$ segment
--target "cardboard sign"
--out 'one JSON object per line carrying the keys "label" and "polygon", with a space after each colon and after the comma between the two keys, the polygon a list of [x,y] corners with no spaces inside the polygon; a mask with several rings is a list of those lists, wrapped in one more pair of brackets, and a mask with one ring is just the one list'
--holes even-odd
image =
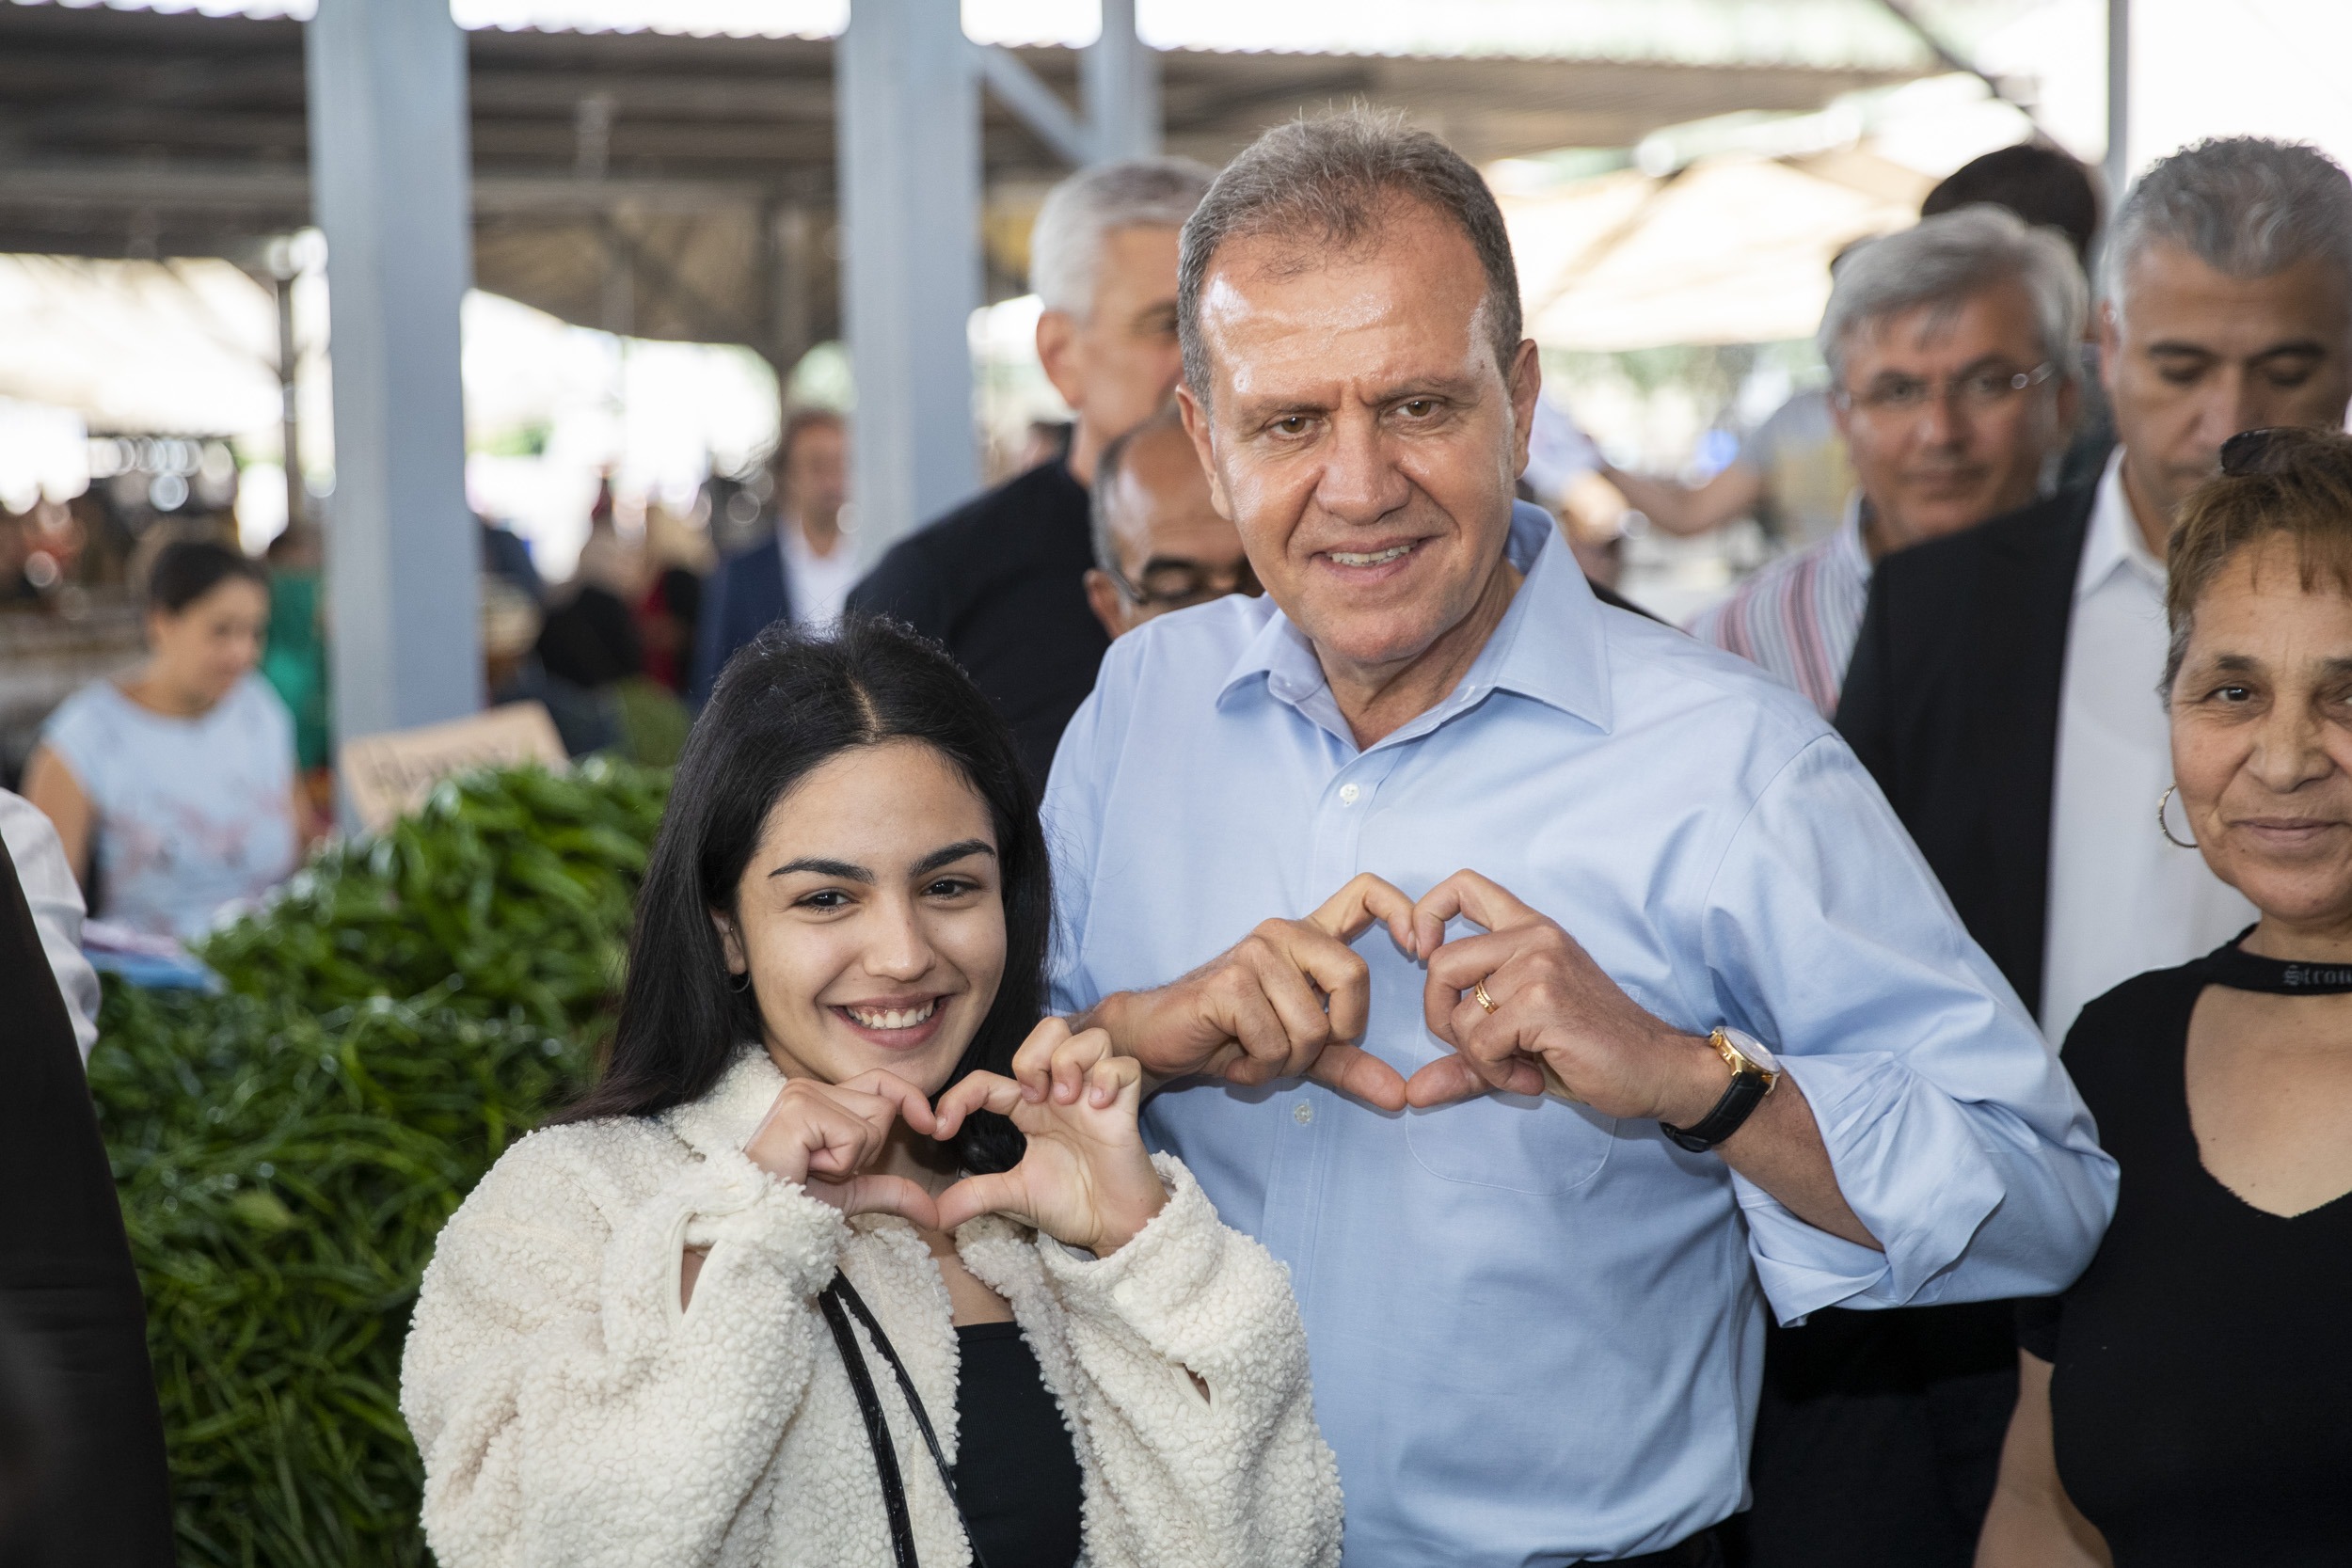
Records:
{"label": "cardboard sign", "polygon": [[500,706],[462,720],[350,739],[339,747],[338,768],[362,829],[377,832],[422,802],[437,782],[453,773],[475,768],[539,764],[556,771],[568,768],[568,756],[547,708],[537,701],[528,701]]}

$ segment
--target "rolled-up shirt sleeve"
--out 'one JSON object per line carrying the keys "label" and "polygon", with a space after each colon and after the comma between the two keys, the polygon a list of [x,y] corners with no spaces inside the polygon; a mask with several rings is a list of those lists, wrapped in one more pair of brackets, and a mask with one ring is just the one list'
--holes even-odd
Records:
{"label": "rolled-up shirt sleeve", "polygon": [[1735,1177],[1759,1279],[1779,1318],[1790,1322],[1825,1306],[1890,1307],[2051,1293],[2066,1287],[2088,1262],[2115,1208],[2117,1166],[2098,1147],[2090,1116],[2014,993],[1963,927],[1936,881],[1873,784],[1842,742],[1824,736],[1799,752],[1765,784],[1730,837],[1697,916],[1710,994],[1691,1004],[1748,1029],[1773,1049],[1811,1106],[1845,1199],[1884,1249],[1877,1253],[1809,1226],[1752,1182]]}

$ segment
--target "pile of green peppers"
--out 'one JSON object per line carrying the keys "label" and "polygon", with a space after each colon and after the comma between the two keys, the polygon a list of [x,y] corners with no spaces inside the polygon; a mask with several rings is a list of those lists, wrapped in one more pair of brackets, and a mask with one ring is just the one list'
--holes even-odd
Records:
{"label": "pile of green peppers", "polygon": [[238,1566],[421,1564],[429,1560],[417,1522],[422,1467],[398,1412],[399,1356],[420,1278],[441,1225],[505,1147],[585,1085],[620,980],[633,897],[667,791],[667,773],[596,759],[564,776],[526,768],[445,781],[420,812],[379,835],[326,849],[264,911],[212,936],[199,953],[229,983],[225,994],[138,991],[109,982],[89,1075],[148,1306],[149,1342],[167,1428],[182,1561]]}

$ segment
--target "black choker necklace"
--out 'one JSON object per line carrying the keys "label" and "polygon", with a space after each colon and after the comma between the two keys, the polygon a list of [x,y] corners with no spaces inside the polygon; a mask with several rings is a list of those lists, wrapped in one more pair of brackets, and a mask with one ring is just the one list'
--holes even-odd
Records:
{"label": "black choker necklace", "polygon": [[2276,958],[2247,953],[2240,944],[2255,928],[2251,927],[2202,960],[2209,982],[2228,988],[2253,992],[2291,995],[2324,995],[2352,993],[2352,964],[2319,964]]}

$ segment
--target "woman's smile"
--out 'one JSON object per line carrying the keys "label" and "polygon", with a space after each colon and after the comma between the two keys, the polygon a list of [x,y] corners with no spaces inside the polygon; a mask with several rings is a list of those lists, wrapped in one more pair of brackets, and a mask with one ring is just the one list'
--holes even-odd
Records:
{"label": "woman's smile", "polygon": [[874,999],[844,1004],[829,1004],[827,1008],[862,1040],[893,1051],[913,1051],[930,1043],[945,1020],[944,996],[933,994],[926,996]]}

